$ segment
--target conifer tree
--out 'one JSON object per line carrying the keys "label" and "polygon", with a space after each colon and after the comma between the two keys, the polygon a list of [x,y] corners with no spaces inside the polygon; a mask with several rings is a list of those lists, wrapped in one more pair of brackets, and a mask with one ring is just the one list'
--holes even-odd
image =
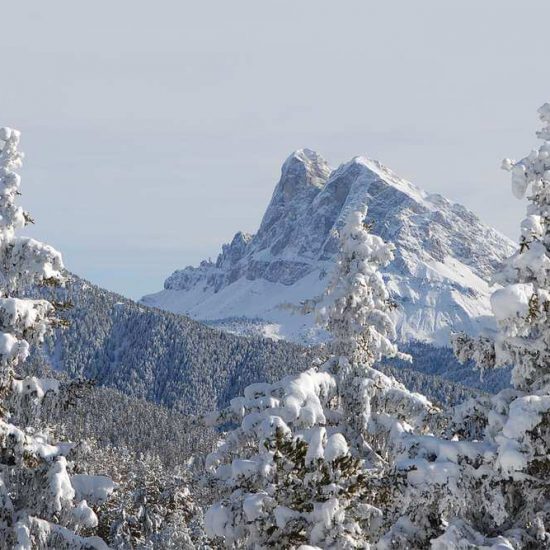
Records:
{"label": "conifer tree", "polygon": [[[410,394],[397,389],[393,382],[380,383],[380,373],[372,368],[380,359],[394,357],[409,360],[409,356],[399,352],[395,343],[396,333],[392,312],[396,305],[391,299],[380,270],[393,260],[394,245],[371,233],[366,221],[367,207],[363,205],[350,214],[341,231],[340,240],[340,251],[335,269],[323,296],[315,300],[317,317],[320,325],[325,327],[331,336],[327,348],[330,357],[325,366],[337,379],[342,417],[340,423],[353,449],[362,456],[368,456],[373,464],[384,458],[386,438],[380,436],[387,431],[387,426],[376,425],[379,407],[396,406],[392,412],[412,418],[418,415],[420,423],[425,412],[431,408],[428,401],[416,394]],[[387,399],[394,392],[399,395],[399,399]],[[379,452],[375,452],[372,447],[374,440]]]}
{"label": "conifer tree", "polygon": [[361,548],[382,534],[382,511],[376,506],[380,472],[372,468],[388,464],[389,456],[398,448],[401,435],[421,427],[432,407],[424,397],[407,391],[402,385],[372,367],[382,356],[394,356],[399,353],[392,341],[395,335],[388,292],[378,269],[392,259],[392,247],[368,232],[364,223],[366,208],[351,214],[342,230],[340,258],[326,293],[314,302],[320,318],[333,338],[327,349],[329,358],[299,375],[287,377],[272,384],[253,384],[246,389],[244,397],[233,399],[229,408],[213,415],[210,422],[220,425],[233,423],[238,426],[228,433],[221,445],[208,457],[207,464],[227,496],[210,508],[205,517],[207,533],[223,539],[226,545],[241,544],[245,546],[297,548],[305,544],[328,548]]}
{"label": "conifer tree", "polygon": [[56,323],[54,306],[49,301],[26,298],[26,294],[32,285],[41,284],[56,285],[64,282],[62,256],[53,248],[33,239],[20,236],[16,233],[33,219],[16,203],[21,180],[16,171],[21,165],[22,155],[18,150],[20,133],[10,128],[0,128],[0,437],[0,548],[26,550],[37,548],[76,549],[102,549],[107,547],[99,537],[81,535],[90,534],[97,524],[97,516],[84,499],[76,500],[77,492],[73,485],[66,456],[72,446],[50,440],[47,430],[37,430],[32,425],[42,400],[59,398],[63,387],[55,380],[18,376],[18,370],[28,357],[31,346],[40,344],[52,325]]}
{"label": "conifer tree", "polygon": [[544,389],[550,387],[550,181],[550,104],[546,103],[538,111],[544,126],[536,135],[544,142],[518,162],[508,159],[503,160],[503,168],[511,172],[512,190],[514,195],[521,199],[528,193],[527,215],[521,223],[520,231],[519,248],[504,264],[494,281],[504,286],[492,294],[491,303],[499,331],[495,340],[484,336],[475,340],[461,333],[454,337],[455,352],[462,361],[473,359],[480,370],[513,365],[512,382],[515,388],[526,390]]}
{"label": "conifer tree", "polygon": [[335,356],[345,356],[351,364],[370,367],[384,357],[394,357],[400,355],[394,342],[396,337],[395,325],[390,314],[395,307],[379,269],[387,266],[393,259],[394,244],[386,242],[370,232],[366,221],[367,207],[363,205],[351,213],[343,226],[340,236],[340,250],[335,269],[323,296],[316,300],[316,308],[319,324],[326,327],[331,336],[328,346],[330,353]]}
{"label": "conifer tree", "polygon": [[[538,111],[544,126],[536,135],[544,142],[518,163],[506,158],[502,166],[512,172],[512,192],[520,199],[527,195],[527,216],[521,223],[519,248],[506,262],[496,280],[503,286],[493,293],[491,303],[498,329],[495,339],[485,337],[473,339],[461,334],[454,337],[455,352],[461,360],[474,359],[479,369],[512,366],[512,388],[504,390],[495,396],[466,403],[462,408],[461,417],[455,418],[455,425],[462,424],[463,433],[470,437],[484,433],[485,461],[492,465],[489,475],[493,504],[483,503],[495,512],[493,525],[485,525],[485,530],[500,533],[513,548],[546,548],[550,546],[550,493],[547,482],[550,471],[550,152],[550,104],[545,104]],[[454,529],[455,535],[445,534],[449,541],[458,533],[470,540],[474,540],[473,527],[483,532],[482,522],[463,523]]]}

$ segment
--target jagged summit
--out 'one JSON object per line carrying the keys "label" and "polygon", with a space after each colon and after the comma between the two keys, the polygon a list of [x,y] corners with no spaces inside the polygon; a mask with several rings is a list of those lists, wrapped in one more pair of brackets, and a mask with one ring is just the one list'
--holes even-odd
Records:
{"label": "jagged summit", "polygon": [[280,183],[283,188],[288,188],[294,179],[299,185],[303,184],[320,188],[324,186],[332,171],[326,160],[316,152],[306,148],[294,151],[287,159],[283,165]]}
{"label": "jagged summit", "polygon": [[275,189],[268,207],[265,213],[255,238],[256,248],[261,249],[273,246],[277,249],[277,245],[284,236],[284,219],[300,219],[316,196],[322,189],[330,177],[331,170],[327,162],[318,154],[308,149],[300,149],[291,154],[283,165],[280,179]]}
{"label": "jagged summit", "polygon": [[216,263],[203,262],[198,268],[190,267],[175,272],[165,281],[165,290],[143,298],[143,303],[190,315],[201,320],[224,320],[239,332],[240,325],[230,319],[249,318],[264,334],[297,340],[311,340],[319,336],[312,328],[312,319],[291,314],[284,305],[312,297],[323,290],[336,256],[338,231],[351,211],[366,203],[368,207],[367,219],[373,226],[373,232],[396,244],[396,260],[385,270],[385,276],[399,306],[398,323],[400,339],[447,342],[449,330],[479,331],[485,326],[490,312],[488,300],[490,289],[488,281],[501,261],[513,251],[513,244],[504,236],[483,224],[473,213],[437,194],[429,194],[376,161],[360,155],[333,171],[321,156],[307,148],[293,152],[283,165],[281,175],[257,233],[251,236],[238,233],[229,245],[224,245]]}

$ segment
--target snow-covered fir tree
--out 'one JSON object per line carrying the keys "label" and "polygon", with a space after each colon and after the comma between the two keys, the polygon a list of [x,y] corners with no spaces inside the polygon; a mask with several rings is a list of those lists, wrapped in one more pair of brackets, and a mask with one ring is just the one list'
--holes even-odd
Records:
{"label": "snow-covered fir tree", "polygon": [[[63,282],[63,266],[61,256],[55,249],[33,239],[20,236],[16,233],[33,219],[16,203],[21,180],[16,171],[21,165],[22,155],[18,150],[20,133],[10,128],[0,128],[0,548],[26,550],[38,548],[75,549],[102,549],[108,547],[98,536],[90,536],[97,525],[97,516],[84,498],[78,497],[78,488],[70,474],[67,455],[72,445],[52,441],[47,430],[39,430],[31,426],[42,401],[61,398],[62,385],[55,380],[32,377],[19,377],[18,371],[29,355],[30,347],[39,344],[56,321],[54,305],[48,301],[26,298],[26,293],[32,285],[41,284],[57,285]],[[79,482],[88,486],[88,492],[93,494],[93,485],[84,477]]]}
{"label": "snow-covered fir tree", "polygon": [[273,384],[253,384],[246,389],[244,397],[233,399],[229,408],[212,415],[211,422],[219,424],[236,423],[216,450],[208,456],[207,464],[225,496],[205,514],[206,528],[211,537],[220,537],[227,546],[295,548],[308,544],[323,548],[361,548],[383,535],[384,519],[380,504],[388,493],[380,472],[390,464],[403,433],[421,432],[433,409],[427,398],[407,391],[404,386],[372,367],[382,356],[394,356],[399,353],[393,342],[395,329],[390,313],[393,305],[378,269],[392,260],[392,247],[370,233],[364,224],[366,208],[351,214],[341,232],[341,251],[339,261],[325,295],[316,301],[320,319],[334,338],[328,347],[329,359],[295,376],[289,376]]}
{"label": "snow-covered fir tree", "polygon": [[[379,270],[393,260],[393,245],[370,233],[366,222],[367,208],[363,206],[351,213],[341,231],[340,240],[340,251],[336,266],[324,295],[316,301],[316,311],[319,324],[327,329],[331,337],[327,349],[331,357],[325,366],[337,379],[339,402],[342,417],[339,422],[353,449],[361,456],[368,454],[372,462],[383,461],[386,450],[379,444],[386,439],[380,437],[380,433],[386,431],[388,427],[375,426],[378,402],[381,396],[384,403],[388,400],[385,391],[375,391],[371,386],[383,386],[379,373],[371,368],[383,358],[397,357],[407,359],[406,355],[400,353],[394,341],[397,335],[391,313],[395,306]],[[414,416],[423,414],[429,407],[428,401],[415,394],[413,399],[391,400],[392,404],[401,406]],[[372,447],[374,438],[379,449],[377,453]]]}
{"label": "snow-covered fir tree", "polygon": [[383,357],[393,357],[399,354],[397,347],[394,342],[396,337],[395,326],[391,316],[391,311],[394,306],[379,269],[386,266],[393,258],[394,245],[369,232],[366,220],[367,208],[364,206],[350,214],[340,234],[340,251],[335,268],[323,297],[315,300],[319,324],[326,327],[331,336],[329,348],[333,355],[346,356],[351,363],[367,367],[372,365]]}
{"label": "snow-covered fir tree", "polygon": [[504,390],[492,398],[470,401],[462,407],[462,421],[464,433],[477,438],[483,432],[486,449],[483,459],[491,466],[487,476],[492,490],[494,522],[485,526],[485,532],[501,533],[507,539],[510,548],[550,548],[550,491],[547,484],[550,471],[550,180],[550,104],[545,104],[538,111],[544,127],[537,135],[544,142],[518,163],[506,158],[502,166],[512,172],[512,191],[519,199],[527,195],[527,216],[521,224],[519,249],[505,263],[497,281],[503,286],[494,292],[491,303],[498,329],[496,338],[483,337],[473,340],[462,334],[454,336],[454,348],[461,360],[473,359],[481,370],[512,365],[512,388]]}

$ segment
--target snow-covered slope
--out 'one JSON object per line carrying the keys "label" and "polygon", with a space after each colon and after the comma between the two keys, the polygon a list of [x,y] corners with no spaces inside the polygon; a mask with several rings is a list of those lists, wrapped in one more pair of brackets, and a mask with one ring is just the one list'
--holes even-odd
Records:
{"label": "snow-covered slope", "polygon": [[313,327],[311,316],[296,315],[287,306],[315,296],[324,290],[337,253],[337,232],[350,212],[363,202],[368,204],[367,222],[372,224],[372,231],[396,245],[396,259],[384,272],[399,307],[397,313],[400,339],[404,341],[417,340],[447,345],[449,330],[464,330],[475,334],[490,324],[489,281],[497,265],[512,252],[514,245],[509,239],[485,225],[471,211],[436,194],[428,194],[377,162],[364,157],[358,157],[332,171],[324,159],[315,152],[305,149],[294,152],[283,165],[281,177],[257,233],[253,235],[237,233],[230,244],[224,245],[216,263],[203,261],[199,267],[189,267],[175,272],[165,281],[164,290],[142,298],[143,303],[210,322],[234,332],[259,333],[276,338],[310,342],[323,337]]}

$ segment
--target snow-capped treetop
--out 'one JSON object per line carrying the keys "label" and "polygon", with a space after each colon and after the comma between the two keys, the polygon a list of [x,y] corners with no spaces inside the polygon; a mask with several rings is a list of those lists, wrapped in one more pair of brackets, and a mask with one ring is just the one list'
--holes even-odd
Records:
{"label": "snow-capped treetop", "polygon": [[4,127],[0,129],[0,157],[1,195],[2,199],[0,207],[1,218],[0,223],[4,230],[10,228],[12,231],[25,226],[27,217],[23,209],[15,204],[16,197],[20,186],[20,176],[14,171],[21,167],[23,155],[18,150],[20,135],[19,131]]}
{"label": "snow-capped treetop", "polygon": [[506,286],[495,292],[491,300],[492,309],[499,325],[500,333],[495,346],[495,365],[513,364],[512,383],[520,389],[550,389],[550,104],[545,104],[537,111],[545,127],[536,134],[544,142],[518,163],[506,158],[502,166],[512,172],[512,188],[515,195],[520,198],[526,195],[528,200],[527,215],[521,224],[520,243],[519,249],[505,262],[504,267],[497,280]]}
{"label": "snow-capped treetop", "polygon": [[544,103],[538,110],[540,120],[546,125],[540,130],[537,132],[536,136],[545,141],[550,141],[550,103]]}
{"label": "snow-capped treetop", "polygon": [[[527,216],[521,224],[520,248],[506,261],[497,279],[503,286],[491,296],[491,306],[498,325],[498,333],[494,341],[487,337],[472,339],[463,334],[457,335],[453,342],[457,355],[461,360],[473,358],[481,369],[512,365],[512,388],[508,388],[489,399],[481,398],[466,404],[452,422],[458,429],[457,434],[475,439],[482,437],[486,449],[483,460],[491,464],[491,491],[498,490],[487,502],[496,513],[493,523],[482,527],[484,531],[494,533],[493,526],[497,524],[507,537],[511,548],[548,548],[550,543],[550,517],[546,484],[549,470],[550,412],[550,153],[550,103],[539,108],[539,115],[545,126],[537,135],[544,142],[518,163],[506,158],[502,166],[512,172],[512,191],[518,197],[528,196]],[[453,537],[466,535],[465,525],[456,526]],[[441,540],[451,544],[452,538]],[[507,495],[504,500],[498,493]]]}
{"label": "snow-capped treetop", "polygon": [[50,246],[33,239],[17,236],[16,231],[32,221],[31,216],[16,204],[20,186],[20,176],[14,171],[21,166],[23,155],[18,149],[20,134],[17,130],[3,127],[0,132],[0,363],[4,368],[0,369],[0,378],[2,385],[8,384],[13,373],[11,369],[27,358],[30,342],[40,342],[47,330],[53,311],[53,306],[45,300],[20,299],[15,296],[24,292],[29,285],[43,281],[61,283],[64,278],[62,274],[63,265],[60,253]]}
{"label": "snow-capped treetop", "polygon": [[359,209],[351,213],[341,232],[340,240],[341,246],[335,270],[317,310],[319,320],[326,328],[332,337],[329,347],[333,354],[347,356],[352,363],[371,366],[383,357],[393,357],[398,355],[397,347],[393,342],[396,337],[395,325],[390,313],[393,307],[388,290],[379,270],[393,260],[394,245],[385,242],[379,237],[370,233],[365,221],[367,210],[366,204]]}
{"label": "snow-capped treetop", "polygon": [[16,171],[22,164],[23,155],[18,149],[20,134],[17,130],[5,127],[0,129],[0,292],[4,295],[9,292],[13,292],[45,279],[60,283],[63,279],[62,273],[63,265],[60,253],[50,246],[30,238],[15,236],[15,232],[33,221],[29,214],[16,204],[16,199],[19,194],[20,178]]}

